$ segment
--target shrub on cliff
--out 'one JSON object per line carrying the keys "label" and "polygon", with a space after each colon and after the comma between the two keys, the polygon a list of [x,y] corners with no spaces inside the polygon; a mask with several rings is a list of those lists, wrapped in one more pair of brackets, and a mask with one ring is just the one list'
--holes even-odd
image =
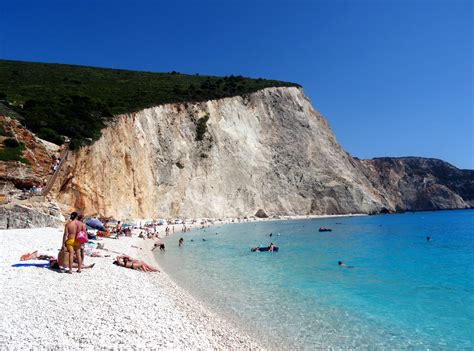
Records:
{"label": "shrub on cliff", "polygon": [[5,139],[3,142],[4,148],[0,150],[0,161],[19,161],[24,163],[28,163],[28,161],[22,157],[23,151],[25,150],[25,146],[23,143],[19,143],[16,139]]}
{"label": "shrub on cliff", "polygon": [[[297,84],[272,80],[244,78],[240,76],[218,77],[199,75],[186,75],[178,72],[162,73],[142,72],[67,65],[36,63],[0,60],[0,84],[3,93],[10,102],[9,107],[23,116],[23,123],[34,132],[38,133],[45,128],[53,131],[58,135],[65,135],[73,140],[71,147],[76,148],[100,137],[100,131],[114,115],[128,113],[167,103],[184,102],[196,102],[247,94],[269,87],[298,86]],[[48,136],[53,135],[48,131]]]}
{"label": "shrub on cliff", "polygon": [[16,148],[20,146],[19,142],[16,139],[12,138],[8,138],[4,140],[3,143],[7,148]]}
{"label": "shrub on cliff", "polygon": [[196,126],[196,136],[195,140],[198,141],[202,141],[204,138],[205,134],[207,131],[207,122],[209,118],[209,115],[206,115],[200,118],[195,122]]}
{"label": "shrub on cliff", "polygon": [[48,141],[58,145],[62,145],[64,142],[64,138],[58,134],[53,130],[49,128],[42,128],[38,131],[37,136],[40,138]]}

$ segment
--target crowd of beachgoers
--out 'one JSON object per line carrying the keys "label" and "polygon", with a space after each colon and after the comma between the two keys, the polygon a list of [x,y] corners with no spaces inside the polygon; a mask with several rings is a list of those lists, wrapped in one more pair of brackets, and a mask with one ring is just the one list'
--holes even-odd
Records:
{"label": "crowd of beachgoers", "polygon": [[[84,216],[74,211],[65,223],[61,247],[58,248],[58,252],[40,252],[36,250],[24,254],[20,257],[20,261],[48,261],[43,263],[38,263],[38,266],[46,266],[48,262],[50,268],[70,274],[74,272],[81,273],[83,268],[92,268],[94,265],[86,265],[84,261],[86,256],[97,257],[105,256],[110,257],[102,239],[136,238],[146,240],[154,240],[152,251],[158,248],[165,252],[165,246],[161,241],[162,237],[178,231],[184,233],[190,231],[192,227],[198,225],[202,228],[212,225],[214,221],[205,219],[198,221],[194,220],[187,224],[182,220],[146,220],[135,223],[123,223],[119,221],[109,220],[103,222],[94,218],[84,219]],[[122,267],[145,272],[159,272],[159,269],[143,261],[121,253],[115,257],[113,264]],[[34,263],[23,262],[17,264],[22,266],[31,265]],[[183,239],[179,238],[179,246],[183,244]]]}
{"label": "crowd of beachgoers", "polygon": [[[136,221],[132,223],[114,222],[103,222],[104,230],[90,228],[79,214],[73,213],[62,228],[13,229],[0,231],[0,308],[5,318],[0,319],[0,349],[47,348],[104,348],[191,349],[260,349],[259,344],[240,331],[231,323],[210,312],[205,306],[175,284],[166,273],[159,272],[153,251],[165,236],[188,231],[193,227],[203,228],[212,225],[212,220],[182,221]],[[76,243],[76,235],[85,228],[88,241],[84,243]]]}
{"label": "crowd of beachgoers", "polygon": [[[103,239],[134,238],[153,241],[152,251],[158,249],[164,253],[166,245],[162,242],[162,238],[176,232],[185,233],[190,231],[194,227],[203,229],[217,223],[221,224],[246,222],[256,220],[256,218],[214,219],[203,219],[186,221],[181,219],[163,220],[165,219],[155,220],[130,221],[126,223],[114,220],[101,220],[94,218],[85,219],[83,215],[77,212],[72,212],[64,225],[62,240],[60,247],[55,251],[43,252],[36,250],[22,254],[18,266],[47,266],[52,269],[71,274],[74,272],[81,273],[83,268],[92,268],[95,266],[85,264],[85,257],[111,257],[110,253],[104,244]],[[118,266],[146,272],[159,272],[159,269],[139,259],[133,258],[122,253],[116,253],[113,263]],[[277,249],[272,242],[268,247],[269,252]],[[181,236],[177,243],[180,247],[184,244],[184,240]],[[25,262],[34,260],[36,262]]]}

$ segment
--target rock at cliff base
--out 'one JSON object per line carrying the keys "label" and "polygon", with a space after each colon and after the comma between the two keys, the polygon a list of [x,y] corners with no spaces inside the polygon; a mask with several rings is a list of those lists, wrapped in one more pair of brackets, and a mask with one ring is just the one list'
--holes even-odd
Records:
{"label": "rock at cliff base", "polygon": [[263,209],[259,209],[256,213],[255,216],[258,218],[268,218],[268,216]]}

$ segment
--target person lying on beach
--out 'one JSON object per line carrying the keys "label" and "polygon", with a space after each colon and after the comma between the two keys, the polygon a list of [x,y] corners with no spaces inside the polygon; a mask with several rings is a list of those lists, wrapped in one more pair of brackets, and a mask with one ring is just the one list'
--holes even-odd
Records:
{"label": "person lying on beach", "polygon": [[[64,268],[68,265],[67,264],[66,262],[62,262],[60,263],[58,259],[53,258],[49,260],[51,270],[52,269],[57,270],[66,269]],[[95,265],[95,263],[94,263],[90,265],[82,265],[82,269],[86,269],[93,268]],[[78,268],[78,263],[74,262],[73,261],[72,267],[74,268]]]}
{"label": "person lying on beach", "polygon": [[117,256],[115,262],[114,260],[113,264],[123,267],[128,268],[135,270],[139,270],[145,272],[160,272],[158,269],[151,266],[142,261],[137,260],[125,255],[120,255],[122,256]]}
{"label": "person lying on beach", "polygon": [[35,251],[31,253],[27,253],[23,255],[20,257],[20,261],[32,260],[36,259],[43,260],[49,260],[55,258],[55,256],[49,254],[43,253],[38,253],[38,250]]}
{"label": "person lying on beach", "polygon": [[[37,249],[36,251],[21,256],[20,261],[35,260],[35,259],[44,260],[49,260],[50,268],[58,270],[64,268],[68,266],[69,256],[69,252],[65,251],[63,252],[59,252],[58,257],[51,254],[45,253],[39,253]],[[78,264],[75,259],[71,267],[78,268]],[[95,264],[85,266],[84,264],[82,268],[93,268]]]}
{"label": "person lying on beach", "polygon": [[[63,267],[67,267],[69,262],[70,253],[67,251],[61,250],[58,254],[57,262],[58,261],[59,262],[59,266]],[[78,263],[77,254],[75,253],[73,254],[72,263],[72,268],[77,268],[79,267]],[[91,268],[95,265],[93,263],[92,265],[88,265],[87,268]],[[81,259],[81,263],[84,268],[84,261],[85,260]],[[93,256],[96,257],[102,257],[100,256]],[[54,256],[53,259],[57,259]]]}

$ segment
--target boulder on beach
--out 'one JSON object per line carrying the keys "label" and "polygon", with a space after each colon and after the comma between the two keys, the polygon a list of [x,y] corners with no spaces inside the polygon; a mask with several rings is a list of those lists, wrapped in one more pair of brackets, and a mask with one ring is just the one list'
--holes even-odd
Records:
{"label": "boulder on beach", "polygon": [[259,209],[256,213],[255,216],[258,218],[268,218],[268,216],[263,209]]}

